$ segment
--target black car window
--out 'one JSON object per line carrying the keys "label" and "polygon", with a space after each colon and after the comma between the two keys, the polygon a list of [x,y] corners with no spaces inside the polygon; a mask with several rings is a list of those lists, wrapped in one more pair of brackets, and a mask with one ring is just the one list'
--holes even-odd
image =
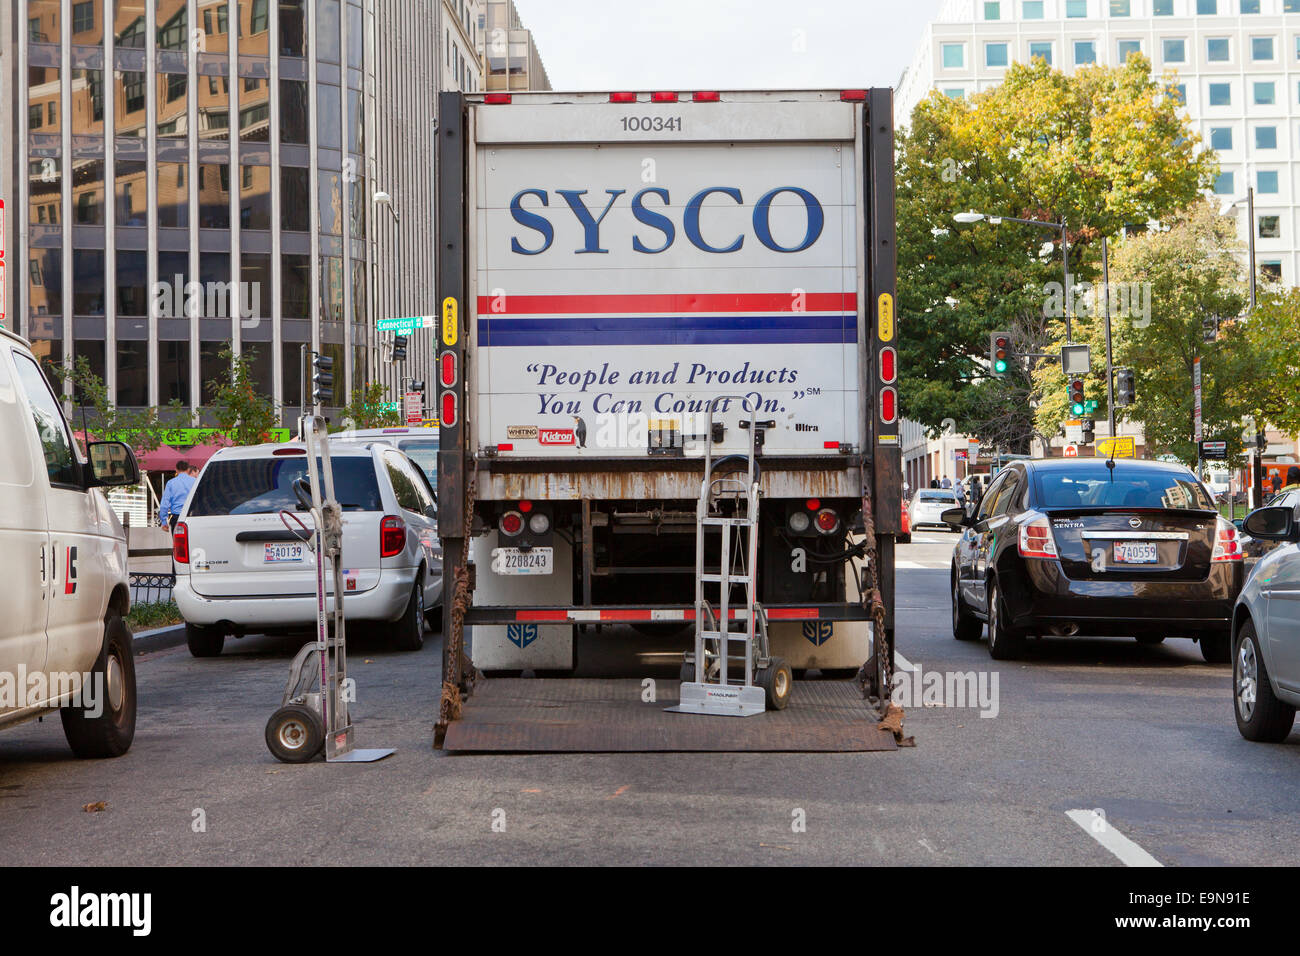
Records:
{"label": "black car window", "polygon": [[983,497],[977,517],[980,520],[985,520],[992,514],[998,498],[1006,484],[1009,474],[1008,472],[1002,472],[987,489]]}
{"label": "black car window", "polygon": [[[192,493],[188,514],[192,517],[263,514],[297,510],[298,502],[293,490],[294,480],[307,476],[307,461],[305,456],[220,460],[211,462]],[[368,457],[338,457],[332,459],[335,494],[344,511],[381,511],[382,503],[372,460]]]}
{"label": "black car window", "polygon": [[1020,490],[1019,475],[1014,472],[1008,472],[1008,477],[993,506],[993,514],[997,516],[1004,515],[1013,510],[1012,505]]}
{"label": "black car window", "polygon": [[1084,508],[1107,507],[1213,511],[1215,506],[1202,486],[1188,470],[1174,467],[1136,467],[1116,461],[1113,471],[1103,459],[1040,470],[1036,476],[1036,497],[1041,508]]}

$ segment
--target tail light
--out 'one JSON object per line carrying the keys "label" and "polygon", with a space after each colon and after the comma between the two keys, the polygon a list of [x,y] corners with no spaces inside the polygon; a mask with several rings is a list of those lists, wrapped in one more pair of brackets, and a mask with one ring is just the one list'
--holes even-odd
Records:
{"label": "tail light", "polygon": [[788,526],[791,531],[796,534],[803,534],[808,531],[811,523],[811,519],[808,513],[803,511],[794,511],[789,515],[788,522]]}
{"label": "tail light", "polygon": [[502,534],[508,537],[516,537],[523,531],[524,521],[521,512],[512,510],[504,513],[499,520],[499,529]]}
{"label": "tail light", "polygon": [[487,93],[484,97],[484,103],[488,105],[504,105],[512,103],[512,93],[507,93],[497,92],[495,93]]}
{"label": "tail light", "polygon": [[651,102],[658,103],[674,103],[678,102],[678,93],[669,91],[653,92],[651,98]]}
{"label": "tail light", "polygon": [[815,524],[818,532],[824,535],[828,535],[833,533],[839,529],[840,521],[838,515],[833,509],[827,508],[823,508],[816,513],[815,520]]}
{"label": "tail light", "polygon": [[1059,555],[1048,518],[1044,515],[1030,512],[1033,517],[1021,525],[1019,531],[1018,549],[1020,557],[1046,559],[1058,559]]}
{"label": "tail light", "polygon": [[1221,517],[1217,521],[1217,529],[1216,540],[1211,559],[1213,563],[1243,561],[1243,556],[1237,530],[1234,524]]}
{"label": "tail light", "polygon": [[393,516],[387,516],[382,519],[380,532],[381,559],[397,556],[404,550],[406,541],[406,530],[404,522],[400,518]]}
{"label": "tail light", "polygon": [[637,94],[634,92],[614,92],[609,94],[609,103],[633,103],[637,102]]}
{"label": "tail light", "polygon": [[536,535],[541,535],[550,530],[550,520],[548,516],[541,512],[536,512],[531,515],[529,519],[528,525],[531,532]]}
{"label": "tail light", "polygon": [[853,102],[865,101],[866,97],[866,90],[858,89],[853,90],[843,90],[840,94],[840,101]]}
{"label": "tail light", "polygon": [[692,94],[692,102],[720,102],[720,94],[716,91],[697,91]]}
{"label": "tail light", "polygon": [[188,531],[187,525],[183,522],[177,524],[174,530],[173,543],[173,560],[179,564],[189,564],[189,554]]}

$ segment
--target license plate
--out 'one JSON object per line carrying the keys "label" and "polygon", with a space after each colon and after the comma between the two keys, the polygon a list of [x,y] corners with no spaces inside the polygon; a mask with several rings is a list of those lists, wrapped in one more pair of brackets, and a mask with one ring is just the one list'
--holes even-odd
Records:
{"label": "license plate", "polygon": [[1115,542],[1114,547],[1114,559],[1116,563],[1141,564],[1158,563],[1158,544],[1147,542]]}
{"label": "license plate", "polygon": [[264,564],[289,563],[301,563],[304,559],[304,545],[300,543],[276,544],[266,543],[264,547]]}
{"label": "license plate", "polygon": [[536,547],[526,551],[516,548],[495,548],[492,553],[492,571],[499,575],[549,575],[553,573],[554,556],[552,547]]}

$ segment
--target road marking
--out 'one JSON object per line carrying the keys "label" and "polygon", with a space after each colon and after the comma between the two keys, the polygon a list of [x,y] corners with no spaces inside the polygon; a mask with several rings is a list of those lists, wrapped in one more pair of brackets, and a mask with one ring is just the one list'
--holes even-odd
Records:
{"label": "road marking", "polygon": [[1162,867],[1163,865],[1138,845],[1123,835],[1108,822],[1105,817],[1093,810],[1077,809],[1068,811],[1066,815],[1123,863],[1131,867]]}

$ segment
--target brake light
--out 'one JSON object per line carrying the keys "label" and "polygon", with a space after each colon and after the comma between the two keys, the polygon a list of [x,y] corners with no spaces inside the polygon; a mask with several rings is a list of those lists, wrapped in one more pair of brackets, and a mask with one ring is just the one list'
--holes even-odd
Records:
{"label": "brake light", "polygon": [[825,508],[817,512],[815,518],[815,522],[817,529],[821,534],[828,535],[834,533],[839,527],[839,518],[835,511],[829,508]]}
{"label": "brake light", "polygon": [[440,365],[440,384],[445,387],[450,387],[455,385],[457,379],[456,370],[456,352],[448,351],[441,356]]}
{"label": "brake light", "polygon": [[441,424],[445,426],[451,427],[456,425],[458,417],[457,397],[455,392],[451,391],[444,391],[441,396],[440,400],[441,412]]}
{"label": "brake light", "polygon": [[1240,561],[1244,560],[1236,527],[1221,516],[1218,521],[1216,540],[1211,559],[1212,563]]}
{"label": "brake light", "polygon": [[526,514],[532,511],[533,505],[530,500],[521,500],[518,504],[518,510]]}
{"label": "brake light", "polygon": [[484,103],[489,105],[510,104],[512,101],[512,94],[508,93],[487,93],[484,98]]}
{"label": "brake light", "polygon": [[881,421],[886,424],[893,424],[897,417],[897,392],[891,385],[880,389],[880,413]]}
{"label": "brake light", "polygon": [[809,511],[817,511],[821,506],[820,500],[816,498],[811,498],[806,501],[806,506]]}
{"label": "brake light", "polygon": [[404,550],[406,541],[406,530],[404,522],[400,518],[393,516],[385,516],[381,522],[381,532],[380,536],[381,558],[387,558],[399,555]]}
{"label": "brake light", "polygon": [[173,557],[175,562],[179,564],[189,564],[188,528],[186,524],[182,522],[176,525],[173,537]]}
{"label": "brake light", "polygon": [[637,102],[637,96],[635,92],[617,92],[609,94],[609,103],[633,103]]}
{"label": "brake light", "polygon": [[1059,555],[1048,518],[1044,515],[1031,512],[1035,517],[1021,524],[1019,531],[1018,551],[1021,558],[1058,559]]}
{"label": "brake light", "polygon": [[700,91],[692,93],[692,98],[693,102],[720,102],[720,94],[716,91]]}
{"label": "brake light", "polygon": [[523,528],[524,521],[522,515],[517,511],[511,511],[506,512],[502,515],[499,521],[499,529],[501,533],[509,537],[514,537],[520,534]]}
{"label": "brake light", "polygon": [[305,449],[297,447],[285,447],[272,450],[272,456],[306,455]]}
{"label": "brake light", "polygon": [[841,91],[840,96],[841,101],[851,102],[858,101],[864,101],[866,98],[866,90],[845,90]]}
{"label": "brake light", "polygon": [[678,102],[678,94],[675,92],[656,92],[651,94],[651,102],[660,103],[674,103]]}

